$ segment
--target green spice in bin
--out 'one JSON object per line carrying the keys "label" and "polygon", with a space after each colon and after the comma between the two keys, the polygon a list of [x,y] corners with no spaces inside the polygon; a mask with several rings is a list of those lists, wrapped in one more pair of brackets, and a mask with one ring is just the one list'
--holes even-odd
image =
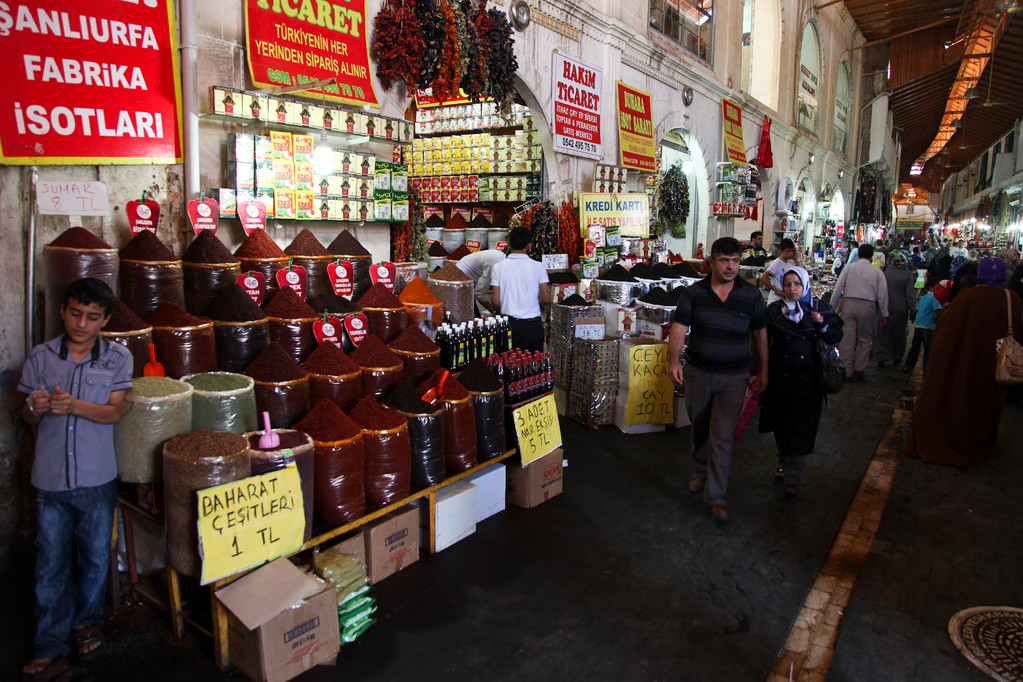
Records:
{"label": "green spice in bin", "polygon": [[187,383],[164,377],[138,377],[133,380],[133,387],[126,395],[121,419],[113,425],[114,447],[119,480],[129,483],[146,483],[162,480],[162,446],[169,439],[192,430],[192,386]]}
{"label": "green spice in bin", "polygon": [[192,431],[205,429],[243,434],[258,428],[258,424],[253,379],[244,375],[227,372],[210,372],[198,374],[188,375],[181,379],[193,387],[192,402]]}

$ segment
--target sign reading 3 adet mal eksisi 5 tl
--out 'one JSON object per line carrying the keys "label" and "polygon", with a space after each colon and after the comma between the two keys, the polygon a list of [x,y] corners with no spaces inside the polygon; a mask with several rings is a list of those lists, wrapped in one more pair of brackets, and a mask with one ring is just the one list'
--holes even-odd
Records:
{"label": "sign reading 3 adet mal eksisi 5 tl", "polygon": [[548,395],[520,407],[512,412],[522,464],[525,465],[548,454],[562,445],[562,438],[555,400],[552,395]]}

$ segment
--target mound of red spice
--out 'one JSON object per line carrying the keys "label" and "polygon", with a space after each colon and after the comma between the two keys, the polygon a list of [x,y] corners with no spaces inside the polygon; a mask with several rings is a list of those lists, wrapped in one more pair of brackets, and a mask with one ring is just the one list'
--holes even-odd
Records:
{"label": "mound of red spice", "polygon": [[392,352],[378,336],[367,335],[360,345],[348,356],[363,368],[391,368],[403,364],[401,358]]}
{"label": "mound of red spice", "polygon": [[488,393],[501,389],[503,385],[483,358],[478,358],[467,365],[459,375],[458,382],[468,390],[480,393]]}
{"label": "mound of red spice", "polygon": [[456,261],[469,255],[472,253],[464,243],[458,247],[452,253],[447,256],[447,260]]}
{"label": "mound of red spice", "polygon": [[307,301],[308,305],[312,308],[319,314],[323,312],[344,315],[361,312],[362,308],[355,303],[341,296],[331,293],[310,297]]}
{"label": "mound of red spice", "polygon": [[179,328],[200,326],[211,322],[210,318],[193,316],[183,308],[171,302],[163,301],[146,319],[146,324],[155,327],[162,327]]}
{"label": "mound of red spice", "polygon": [[430,257],[446,257],[448,254],[446,250],[443,246],[441,242],[435,241],[430,245],[428,253]]}
{"label": "mound of red spice", "polygon": [[440,407],[432,405],[422,400],[414,385],[411,381],[405,380],[383,401],[384,405],[402,413],[419,415],[436,413]]}
{"label": "mound of red spice", "polygon": [[453,213],[453,215],[449,218],[444,227],[446,229],[466,229],[467,223],[464,217],[461,213]]}
{"label": "mound of red spice", "polygon": [[351,256],[364,257],[371,256],[370,252],[360,243],[356,237],[346,230],[340,232],[327,248],[330,254],[341,256]]}
{"label": "mound of red spice", "polygon": [[205,316],[217,321],[228,322],[251,322],[265,320],[267,315],[237,283],[233,282],[218,292],[209,302],[203,312]]}
{"label": "mound of red spice", "polygon": [[397,411],[379,404],[373,395],[367,395],[362,398],[349,413],[350,418],[364,430],[380,431],[398,428],[407,423],[406,418]]}
{"label": "mound of red spice", "polygon": [[172,251],[152,232],[148,230],[142,230],[131,239],[119,252],[119,259],[126,260],[156,262],[164,262],[177,260]]}
{"label": "mound of red spice", "polygon": [[502,214],[504,213],[495,215],[493,223],[493,227],[504,228],[508,228],[510,225],[510,219],[508,214]]}
{"label": "mound of red spice", "polygon": [[293,430],[301,431],[309,435],[315,441],[323,443],[345,440],[358,436],[362,429],[330,399],[323,399],[306,415],[292,426]]}
{"label": "mound of red spice", "polygon": [[211,230],[203,230],[193,241],[183,254],[182,258],[183,262],[206,264],[236,264],[238,260]]}
{"label": "mound of red spice", "polygon": [[442,302],[432,291],[423,279],[419,277],[415,277],[405,285],[398,297],[402,303],[407,303],[429,305],[440,305]]}
{"label": "mound of red spice", "polygon": [[56,247],[82,249],[112,249],[111,246],[88,230],[82,227],[71,227],[49,244],[49,246]]}
{"label": "mound of red spice", "polygon": [[282,382],[299,380],[307,377],[307,372],[300,367],[286,350],[279,344],[271,341],[242,373],[254,380],[269,383]]}
{"label": "mound of red spice", "polygon": [[144,321],[122,301],[116,298],[114,308],[108,321],[101,331],[106,332],[111,332],[116,333],[137,331],[146,329],[151,326]]}
{"label": "mound of red spice", "polygon": [[442,215],[434,213],[430,217],[425,220],[425,226],[433,228],[444,227],[445,222]]}
{"label": "mound of red spice", "polygon": [[350,375],[361,371],[361,366],[344,353],[334,342],[326,341],[317,346],[301,364],[301,368],[307,372],[324,376],[337,376]]}
{"label": "mound of red spice", "polygon": [[478,214],[468,223],[468,227],[475,228],[489,228],[491,225],[489,220],[484,214]]}
{"label": "mound of red spice", "polygon": [[295,257],[315,257],[332,256],[331,252],[327,248],[323,246],[315,236],[308,228],[303,228],[296,236],[284,251],[287,255]]}
{"label": "mound of red spice", "polygon": [[[469,397],[469,393],[463,385],[450,374],[443,385],[444,395],[444,399],[449,400],[460,400]],[[437,386],[446,369],[439,369],[417,387],[420,397],[429,390]]]}
{"label": "mound of red spice", "polygon": [[388,346],[393,349],[407,352],[422,353],[430,353],[439,351],[439,347],[416,325],[407,326],[403,332],[389,343]]}
{"label": "mound of red spice", "polygon": [[285,258],[287,255],[263,229],[256,229],[251,234],[234,253],[237,258],[256,259]]}
{"label": "mound of red spice", "polygon": [[289,287],[285,287],[277,292],[269,302],[263,305],[263,309],[268,316],[283,319],[305,319],[318,317],[318,313],[305,302]]}
{"label": "mound of red spice", "polygon": [[376,283],[367,290],[356,303],[363,308],[394,309],[403,307],[402,303],[386,286],[381,283]]}

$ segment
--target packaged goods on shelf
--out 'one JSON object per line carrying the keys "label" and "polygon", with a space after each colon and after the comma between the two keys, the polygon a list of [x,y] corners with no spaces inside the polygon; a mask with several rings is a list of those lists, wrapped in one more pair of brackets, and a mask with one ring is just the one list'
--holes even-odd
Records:
{"label": "packaged goods on shelf", "polygon": [[619,343],[617,339],[607,339],[595,340],[576,338],[573,342],[572,355],[573,359],[572,374],[572,383],[569,396],[569,416],[587,426],[595,427],[614,423],[615,402],[618,392],[618,365]]}

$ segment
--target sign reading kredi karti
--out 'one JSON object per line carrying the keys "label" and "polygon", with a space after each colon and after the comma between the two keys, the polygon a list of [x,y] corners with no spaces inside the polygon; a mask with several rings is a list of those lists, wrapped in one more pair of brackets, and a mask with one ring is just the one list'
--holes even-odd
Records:
{"label": "sign reading kredi karti", "polygon": [[0,74],[0,162],[7,164],[129,164],[181,162],[180,82],[173,1],[167,0],[84,2],[77,0],[31,0],[16,2],[0,1],[0,52],[8,58]]}

